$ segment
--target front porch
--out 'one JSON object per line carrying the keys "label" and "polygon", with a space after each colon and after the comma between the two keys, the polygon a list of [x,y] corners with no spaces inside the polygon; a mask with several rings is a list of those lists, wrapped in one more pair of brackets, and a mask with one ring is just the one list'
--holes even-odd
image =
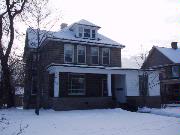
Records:
{"label": "front porch", "polygon": [[[58,66],[55,67],[49,71],[50,75],[50,80],[49,85],[51,85],[50,89],[49,87],[49,105],[52,109],[57,110],[66,110],[83,109],[104,108],[111,108],[115,107],[116,103],[116,98],[115,93],[122,93],[121,91],[125,91],[125,76],[123,75],[117,74],[113,74],[112,75],[111,70],[95,68],[76,68],[60,66],[56,67]],[[123,92],[124,95],[120,96],[122,97],[125,103],[125,92]]]}

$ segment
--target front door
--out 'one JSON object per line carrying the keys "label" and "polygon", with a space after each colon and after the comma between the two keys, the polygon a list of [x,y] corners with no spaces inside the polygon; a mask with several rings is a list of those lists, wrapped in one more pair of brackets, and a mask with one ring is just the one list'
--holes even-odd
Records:
{"label": "front door", "polygon": [[126,103],[126,98],[125,87],[126,89],[125,84],[125,75],[115,75],[115,93],[116,101],[119,103]]}

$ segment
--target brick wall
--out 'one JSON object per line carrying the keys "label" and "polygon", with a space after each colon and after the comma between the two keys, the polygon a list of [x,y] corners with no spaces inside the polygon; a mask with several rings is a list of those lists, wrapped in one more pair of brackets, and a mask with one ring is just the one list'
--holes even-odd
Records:
{"label": "brick wall", "polygon": [[[46,66],[52,63],[63,64],[64,64],[64,44],[66,44],[66,43],[55,41],[49,41],[48,43],[41,48],[41,65]],[[119,48],[110,48],[110,64],[106,66],[114,66],[121,67],[121,49]],[[86,45],[86,65],[93,65],[91,64],[91,60],[90,49],[91,45]],[[77,45],[79,44],[73,44],[74,46],[74,63],[71,64],[80,64],[78,63],[77,62]],[[102,62],[102,47],[99,47],[99,65],[103,65]]]}
{"label": "brick wall", "polygon": [[156,49],[152,50],[154,52],[150,53],[150,54],[147,59],[143,64],[142,68],[145,69],[155,66],[169,64],[173,64],[169,59]]}

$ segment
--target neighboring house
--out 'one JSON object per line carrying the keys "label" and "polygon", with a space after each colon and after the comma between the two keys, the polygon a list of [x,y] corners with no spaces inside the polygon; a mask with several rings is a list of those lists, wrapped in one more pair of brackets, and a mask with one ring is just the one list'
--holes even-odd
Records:
{"label": "neighboring house", "polygon": [[[159,88],[155,85],[151,86],[147,84],[147,89],[151,90],[148,94],[141,96],[139,88],[139,75],[143,75],[144,71],[133,69],[121,69],[121,49],[126,47],[98,33],[100,27],[85,20],[81,20],[66,27],[63,26],[62,30],[55,32],[48,32],[41,43],[40,49],[39,64],[41,65],[40,70],[40,80],[41,106],[45,108],[51,108],[55,110],[87,109],[88,108],[104,108],[115,107],[116,103],[131,103],[135,105],[139,105],[144,104],[144,97],[148,95],[148,100],[151,105],[160,105]],[[26,64],[25,69],[26,75],[25,79],[24,100],[24,108],[29,108],[34,107],[36,103],[37,85],[36,51],[37,43],[36,30],[28,29],[26,36],[26,41],[24,53],[24,61]],[[155,77],[150,77],[154,80],[158,81],[157,72],[151,70],[146,72],[149,78],[152,74],[156,74]],[[44,33],[47,31],[40,31],[40,33]]]}
{"label": "neighboring house", "polygon": [[172,42],[171,44],[171,48],[160,47],[154,46],[150,51],[148,56],[146,60],[142,66],[143,69],[147,69],[149,68],[153,69],[157,69],[160,73],[161,93],[162,103],[175,103],[180,102],[180,48],[178,48],[177,43],[178,42]]}

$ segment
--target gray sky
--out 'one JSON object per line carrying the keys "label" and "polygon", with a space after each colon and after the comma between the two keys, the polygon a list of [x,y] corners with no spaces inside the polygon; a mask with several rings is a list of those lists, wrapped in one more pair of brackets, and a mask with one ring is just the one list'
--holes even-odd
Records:
{"label": "gray sky", "polygon": [[[50,0],[49,7],[52,8],[52,12],[55,16],[60,14],[61,18],[59,24],[52,30],[56,30],[60,29],[60,25],[63,22],[71,24],[82,19],[85,19],[102,27],[98,32],[126,46],[122,51],[122,61],[123,67],[128,67],[137,68],[139,67],[134,57],[143,52],[147,52],[151,49],[153,45],[159,46],[170,47],[170,42],[175,41],[180,42],[180,0]],[[19,29],[23,30],[23,33],[27,26],[18,25]],[[16,39],[15,43],[18,47],[19,42]],[[21,46],[22,51],[24,46]]]}
{"label": "gray sky", "polygon": [[171,41],[179,41],[180,37],[180,0],[50,0],[52,6],[60,9],[62,17],[62,22],[66,22],[66,23],[70,24],[77,21],[81,19],[85,19],[94,23],[102,27],[99,32],[127,46],[123,51],[122,57],[129,57],[138,54],[141,50],[141,45],[143,46],[143,50],[147,50],[151,49],[153,45],[164,46],[169,47]]}

